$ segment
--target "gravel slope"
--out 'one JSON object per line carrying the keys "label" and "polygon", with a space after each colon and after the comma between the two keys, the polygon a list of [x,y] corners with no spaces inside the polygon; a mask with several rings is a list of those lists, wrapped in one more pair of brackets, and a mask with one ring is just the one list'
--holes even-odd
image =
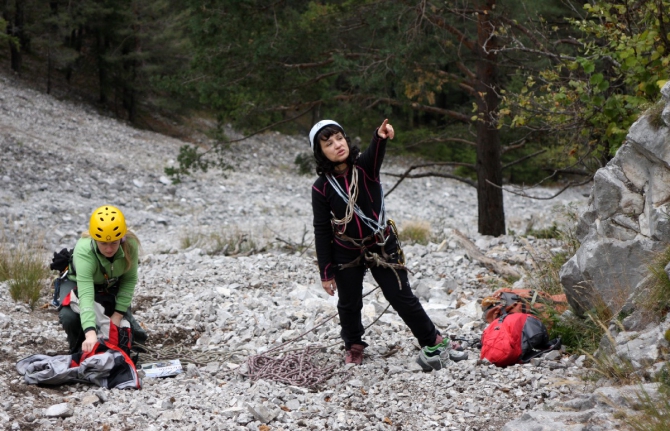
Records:
{"label": "gravel slope", "polygon": [[[477,302],[501,282],[498,277],[472,259],[458,241],[453,229],[463,232],[487,255],[526,273],[534,264],[531,253],[545,253],[560,246],[557,242],[506,236],[494,239],[476,234],[476,194],[469,186],[445,179],[406,181],[386,199],[387,210],[401,228],[412,222],[429,223],[433,237],[430,244],[405,246],[414,288],[434,321],[446,333],[464,338],[471,359],[437,372],[423,373],[414,362],[419,347],[394,311],[387,312],[367,331],[366,359],[362,367],[344,368],[335,318],[291,345],[300,351],[312,343],[323,347],[312,357],[317,367],[335,366],[335,376],[315,389],[244,377],[246,359],[303,333],[336,312],[336,299],[325,296],[319,285],[311,238],[310,176],[299,176],[293,160],[308,147],[305,138],[268,133],[234,145],[225,155],[233,171],[198,173],[173,186],[162,170],[174,161],[183,142],[155,133],[135,129],[84,106],[59,101],[23,87],[14,79],[0,76],[0,226],[6,248],[24,242],[44,246],[46,263],[52,252],[72,245],[85,227],[92,209],[108,201],[119,206],[144,245],[140,278],[134,302],[135,315],[150,335],[149,347],[181,359],[187,372],[170,379],[145,379],[142,391],[105,390],[82,383],[54,388],[26,386],[14,367],[17,360],[36,353],[63,354],[67,344],[54,309],[47,306],[33,310],[9,300],[8,283],[0,283],[0,291],[7,300],[0,304],[0,350],[0,427],[7,429],[172,429],[267,430],[271,429],[408,430],[420,429],[493,430],[552,400],[571,399],[588,390],[574,358],[557,358],[539,367],[519,366],[503,369],[477,364],[479,352],[473,345],[483,329]],[[571,190],[552,201],[531,200],[505,194],[508,228],[521,233],[529,226],[549,226],[567,205],[584,206],[588,189]],[[387,304],[378,291],[365,299],[365,325],[374,322]],[[67,402],[71,417],[45,417],[46,408]],[[402,172],[404,162],[390,156],[383,172]],[[239,244],[249,255],[226,256],[219,252],[229,242],[228,254]],[[390,176],[382,176],[387,190],[395,182]],[[366,283],[366,292],[376,287],[370,277]],[[49,302],[46,288],[39,305]],[[548,197],[552,190],[538,190]]]}

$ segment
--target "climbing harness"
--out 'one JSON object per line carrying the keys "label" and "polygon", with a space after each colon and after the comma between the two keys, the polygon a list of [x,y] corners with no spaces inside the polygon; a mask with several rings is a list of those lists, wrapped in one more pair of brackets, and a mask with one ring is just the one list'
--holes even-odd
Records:
{"label": "climbing harness", "polygon": [[[362,251],[361,255],[348,264],[339,264],[339,269],[343,269],[358,266],[363,262],[369,267],[383,267],[391,269],[396,277],[400,289],[402,289],[402,283],[396,270],[405,270],[410,271],[405,265],[405,258],[401,247],[396,225],[392,219],[386,219],[385,205],[382,191],[382,198],[379,219],[375,220],[367,216],[356,203],[358,196],[358,169],[354,166],[352,170],[352,179],[346,192],[331,174],[325,174],[326,179],[338,195],[343,199],[347,206],[344,217],[340,220],[333,217],[332,221],[334,234],[337,238],[349,242]],[[347,225],[353,218],[354,213],[373,233],[359,241],[344,234]],[[396,236],[397,251],[390,256],[385,250],[385,246],[392,233]],[[370,250],[369,246],[379,246],[381,254]],[[395,258],[399,259],[397,263],[389,262]]]}

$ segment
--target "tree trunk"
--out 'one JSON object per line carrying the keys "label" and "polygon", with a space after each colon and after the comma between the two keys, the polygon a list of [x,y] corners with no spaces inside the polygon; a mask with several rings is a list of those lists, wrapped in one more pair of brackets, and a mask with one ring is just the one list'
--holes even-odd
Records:
{"label": "tree trunk", "polygon": [[131,41],[124,50],[124,58],[123,62],[124,74],[124,79],[122,83],[123,92],[122,97],[123,105],[127,112],[128,116],[128,120],[133,124],[137,118],[137,99],[136,84],[138,72],[138,61],[132,57],[132,54],[141,52],[139,39],[137,36],[138,28],[134,26],[133,29],[136,35],[131,38]]}
{"label": "tree trunk", "polygon": [[[52,41],[49,42],[47,46],[47,94],[51,94],[52,84],[53,59],[52,52],[52,48],[51,43],[57,38],[58,32],[58,25],[54,23],[51,26],[51,31]],[[55,1],[51,1],[50,4],[51,13],[53,17],[57,16],[58,12],[58,3]]]}
{"label": "tree trunk", "polygon": [[52,85],[52,74],[53,64],[51,51],[51,47],[47,47],[47,74],[46,93],[49,94],[51,93]]}
{"label": "tree trunk", "polygon": [[499,93],[497,64],[495,27],[491,14],[495,5],[496,0],[487,0],[480,9],[478,16],[478,41],[477,46],[478,52],[477,70],[478,82],[476,86],[478,111],[480,117],[477,123],[477,157],[476,162],[478,206],[478,232],[483,235],[499,236],[505,234],[505,220],[502,188],[502,177],[501,148],[499,130],[497,126],[497,113],[500,101]]}
{"label": "tree trunk", "polygon": [[107,47],[105,38],[99,31],[96,35],[97,49],[99,87],[99,102],[102,104],[106,104],[108,100],[107,92],[108,90],[108,73],[107,62],[105,61],[106,49]]}
{"label": "tree trunk", "polygon": [[14,16],[12,20],[8,20],[8,33],[19,41],[17,46],[16,40],[9,42],[10,48],[10,59],[11,69],[20,76],[22,63],[22,52],[27,46],[27,39],[24,32],[24,20],[25,16],[24,11],[24,0],[16,0],[15,5]]}

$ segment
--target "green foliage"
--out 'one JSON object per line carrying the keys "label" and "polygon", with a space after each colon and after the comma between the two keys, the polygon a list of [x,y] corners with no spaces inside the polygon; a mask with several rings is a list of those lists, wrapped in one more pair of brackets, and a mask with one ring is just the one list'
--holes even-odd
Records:
{"label": "green foliage", "polygon": [[180,183],[184,175],[190,175],[192,171],[203,170],[201,171],[206,172],[211,164],[211,161],[202,158],[197,147],[189,145],[184,145],[180,147],[177,159],[178,165],[177,167],[165,167],[164,172],[172,178],[174,184]]}
{"label": "green foliage", "polygon": [[587,317],[592,314],[588,314],[586,319],[578,317],[573,314],[561,317],[555,316],[550,335],[550,338],[561,337],[562,343],[566,347],[568,351],[575,354],[592,353],[597,349],[605,331],[592,319]]}
{"label": "green foliage", "polygon": [[0,281],[8,281],[10,297],[17,302],[26,302],[33,310],[41,294],[41,291],[45,284],[45,280],[49,274],[48,268],[44,263],[42,250],[29,249],[25,246],[21,246],[11,249],[6,245],[0,246]]}
{"label": "green foliage", "polygon": [[526,236],[531,236],[542,239],[559,238],[561,234],[559,230],[558,226],[555,222],[549,227],[536,230],[529,226],[525,233]]}
{"label": "green foliage", "polygon": [[209,168],[214,166],[220,168],[222,171],[231,170],[232,166],[227,163],[224,151],[229,147],[221,145],[214,148],[214,154],[218,156],[215,160],[202,157],[209,152],[205,151],[199,151],[199,147],[190,145],[183,145],[180,148],[177,158],[178,166],[173,166],[165,167],[164,172],[172,178],[173,185],[181,182],[184,176],[188,176],[193,172],[201,171],[206,172]]}
{"label": "green foliage", "polygon": [[638,398],[638,409],[642,411],[640,414],[627,417],[625,421],[634,431],[664,431],[670,429],[670,400],[665,396],[661,396],[656,399],[652,399],[648,394],[643,391]]}
{"label": "green foliage", "polygon": [[[56,74],[60,73],[68,83],[90,93],[88,100],[94,99],[97,91],[97,100],[120,116],[137,122],[142,107],[151,112],[156,105],[167,106],[166,100],[174,100],[175,93],[161,84],[183,73],[188,65],[188,39],[184,33],[184,8],[176,0],[153,0],[149,1],[129,0],[56,0],[47,2],[34,0],[21,0],[25,22],[20,27],[20,45],[30,46],[30,54],[39,62],[41,69],[34,72],[45,77],[48,83],[48,91]],[[3,10],[5,17],[13,17],[12,1],[6,3]],[[171,105],[175,111],[187,104],[188,97],[184,95],[179,102]],[[0,35],[0,41],[7,39],[3,31]],[[0,25],[7,24],[3,19]]]}
{"label": "green foliage", "polygon": [[299,153],[296,157],[293,164],[297,165],[299,174],[302,175],[310,175],[314,173],[316,164],[315,165],[314,156],[308,153]]}
{"label": "green foliage", "polygon": [[13,45],[18,48],[19,46],[18,38],[15,37],[8,34],[7,33],[7,24],[8,24],[6,20],[0,17],[0,43],[4,43],[6,42]]}
{"label": "green foliage", "polygon": [[[464,19],[462,11],[447,4],[435,4],[430,9],[409,7],[401,2],[387,2],[382,9],[373,2],[283,2],[280,6],[269,0],[251,3],[228,0],[192,0],[185,3],[189,11],[189,32],[194,49],[191,75],[197,78],[186,85],[200,97],[200,102],[216,110],[220,121],[230,121],[238,128],[250,132],[295,116],[297,129],[303,133],[319,118],[335,118],[346,127],[350,136],[369,136],[370,130],[385,117],[391,118],[398,131],[393,148],[414,153],[434,161],[454,161],[474,164],[477,128],[472,125],[471,116],[495,121],[496,113],[487,111],[489,105],[481,100],[486,90],[481,86],[477,68],[478,54],[473,48],[478,36],[476,21]],[[568,11],[560,1],[497,5],[490,13],[496,26],[511,17],[530,24],[541,13],[553,19]],[[508,71],[518,70],[521,63],[548,64],[546,59],[530,58],[527,52],[506,49],[506,56],[498,56],[500,72],[495,75],[502,85],[521,85],[523,81]],[[514,26],[496,35],[507,49],[521,39],[528,43],[531,39],[525,31]],[[533,161],[510,168],[510,177],[522,181],[539,180],[543,175],[531,172]],[[533,154],[546,141],[534,140],[524,148],[525,155]],[[457,173],[471,177],[477,174],[473,169],[461,167]],[[501,138],[502,145],[519,139],[515,136]],[[512,152],[505,152],[506,163],[516,160]],[[483,7],[477,2],[465,2],[471,8]],[[465,39],[453,37],[459,31]],[[503,130],[511,135],[519,133]]]}
{"label": "green foliage", "polygon": [[624,4],[598,0],[584,5],[585,16],[568,20],[581,35],[579,52],[575,55],[562,57],[558,63],[526,78],[524,86],[519,93],[505,97],[504,110],[511,127],[551,128],[561,133],[561,139],[567,151],[566,159],[569,166],[589,154],[597,158],[606,159],[614,154],[623,142],[629,128],[642,112],[658,98],[660,86],[668,77],[670,43],[662,31],[665,24],[664,12],[670,7],[670,0]]}
{"label": "green foliage", "polygon": [[[100,101],[131,120],[156,129],[154,111],[158,108],[181,114],[195,108],[223,124],[229,123],[245,134],[269,128],[288,133],[305,133],[317,119],[334,118],[346,125],[348,133],[366,142],[371,130],[388,116],[398,131],[391,149],[436,161],[453,161],[471,165],[477,162],[476,145],[500,147],[503,160],[486,165],[486,173],[462,166],[454,172],[465,177],[501,178],[497,165],[503,164],[509,182],[537,182],[545,176],[545,169],[577,158],[566,145],[572,138],[554,133],[554,129],[536,128],[530,133],[502,125],[521,125],[535,120],[517,115],[512,108],[497,109],[497,95],[526,94],[531,103],[539,86],[549,84],[536,76],[531,84],[526,74],[538,67],[553,70],[555,55],[537,55],[556,40],[573,40],[578,27],[567,26],[563,16],[575,16],[568,0],[497,2],[495,9],[483,11],[496,31],[490,38],[500,51],[485,61],[493,70],[482,73],[483,52],[477,50],[480,27],[463,10],[483,8],[488,4],[468,0],[458,6],[445,2],[426,8],[402,2],[385,2],[383,8],[371,0],[334,2],[207,0],[127,0],[115,1],[81,0],[44,2],[26,0],[26,31],[36,50],[74,86],[88,85],[97,90]],[[179,166],[166,169],[178,181],[191,172],[213,166],[226,167],[215,148],[204,152],[194,148],[180,151]],[[610,75],[599,70],[600,64],[589,54],[595,68],[586,85],[601,92],[613,91]],[[559,44],[558,54],[576,57],[574,45]],[[587,62],[574,60],[583,76],[591,67]],[[555,118],[565,134],[571,128],[560,118]],[[227,147],[225,136],[214,147]],[[478,153],[494,159],[499,152]],[[495,128],[481,128],[483,120]],[[559,67],[568,75],[566,61]],[[493,85],[499,92],[487,91]],[[530,157],[517,164],[519,157]]]}

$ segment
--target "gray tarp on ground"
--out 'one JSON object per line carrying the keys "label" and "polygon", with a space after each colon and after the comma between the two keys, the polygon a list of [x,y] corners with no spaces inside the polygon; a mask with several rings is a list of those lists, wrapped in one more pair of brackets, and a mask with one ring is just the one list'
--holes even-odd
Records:
{"label": "gray tarp on ground", "polygon": [[[120,389],[141,387],[141,383],[134,366],[127,356],[121,352],[113,349],[99,351],[91,355],[84,355],[80,353],[69,355],[48,356],[39,354],[28,357],[18,362],[16,366],[18,372],[23,375],[27,384],[40,384],[57,385],[80,382],[92,383],[104,388],[116,388]],[[101,349],[107,349],[106,345],[100,344]]]}

